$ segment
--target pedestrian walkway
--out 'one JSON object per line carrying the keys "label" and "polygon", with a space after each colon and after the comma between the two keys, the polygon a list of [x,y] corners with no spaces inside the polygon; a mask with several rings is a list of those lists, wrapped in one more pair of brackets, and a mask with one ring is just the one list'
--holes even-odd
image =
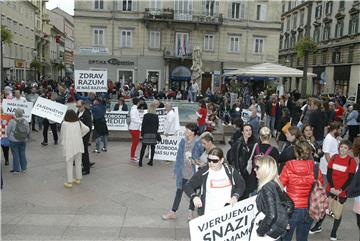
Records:
{"label": "pedestrian walkway", "polygon": [[[41,133],[32,133],[32,140],[27,147],[27,151],[29,162],[28,172],[17,175],[10,174],[10,167],[3,167],[4,179],[4,188],[2,194],[2,240],[147,240],[151,241],[172,240],[190,240],[189,236],[188,225],[186,221],[188,201],[183,201],[178,214],[178,219],[174,221],[161,221],[161,215],[168,211],[171,207],[175,192],[175,180],[172,176],[173,163],[155,162],[153,167],[146,166],[141,168],[129,163],[129,150],[130,142],[110,142],[107,153],[90,154],[91,160],[97,162],[91,170],[91,174],[84,177],[81,184],[70,189],[65,189],[62,184],[66,181],[65,164],[61,156],[61,145],[54,146],[50,140],[48,146],[44,147],[40,146],[41,138]],[[338,232],[338,237],[342,240],[358,240],[358,233],[355,216],[351,210],[352,201],[348,201],[343,220]],[[323,232],[309,237],[309,240],[328,240],[331,228],[330,219],[324,221]]]}

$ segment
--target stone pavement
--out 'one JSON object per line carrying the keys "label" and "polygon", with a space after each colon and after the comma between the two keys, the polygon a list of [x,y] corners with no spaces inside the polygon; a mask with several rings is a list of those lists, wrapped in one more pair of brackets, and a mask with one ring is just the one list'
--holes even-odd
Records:
{"label": "stone pavement", "polygon": [[[2,240],[152,240],[156,241],[165,240],[189,240],[188,224],[186,220],[188,200],[184,198],[178,213],[178,219],[174,221],[161,221],[161,215],[168,211],[171,207],[175,192],[175,180],[172,176],[173,163],[155,162],[153,167],[146,166],[141,168],[129,163],[129,142],[109,142],[108,153],[90,154],[91,160],[96,162],[95,167],[91,169],[91,174],[83,178],[81,184],[70,189],[66,189],[62,186],[65,181],[65,164],[62,159],[60,146],[55,146],[50,141],[48,146],[44,147],[40,146],[41,138],[41,133],[33,133],[31,142],[27,145],[28,167],[27,172],[17,175],[9,174],[10,168],[3,166],[4,180],[4,188],[2,192]],[[351,199],[347,205],[342,223],[337,236],[343,240],[358,240],[358,233],[355,215],[351,210],[352,204]],[[329,218],[324,223],[323,232],[309,237],[309,240],[328,240],[331,226]]]}

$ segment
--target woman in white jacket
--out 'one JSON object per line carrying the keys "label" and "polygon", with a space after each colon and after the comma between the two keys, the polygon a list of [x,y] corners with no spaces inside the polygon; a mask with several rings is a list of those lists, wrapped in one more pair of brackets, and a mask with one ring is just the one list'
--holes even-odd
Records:
{"label": "woman in white jacket", "polygon": [[[64,118],[64,122],[62,123],[61,132],[63,150],[65,158],[66,163],[67,175],[67,182],[63,183],[65,188],[71,188],[73,183],[79,184],[82,177],[81,161],[82,155],[84,152],[83,139],[81,138],[89,132],[89,128],[80,121],[79,120],[74,110],[67,110]],[[75,160],[75,168],[76,178],[77,179],[73,180],[73,164]]]}
{"label": "woman in white jacket", "polygon": [[141,131],[140,132],[142,121],[140,117],[140,114],[138,110],[139,100],[138,98],[133,98],[133,106],[131,107],[130,114],[130,120],[129,131],[131,135],[132,139],[131,149],[130,154],[130,160],[132,161],[136,161],[136,157],[135,156],[137,145],[138,145]]}

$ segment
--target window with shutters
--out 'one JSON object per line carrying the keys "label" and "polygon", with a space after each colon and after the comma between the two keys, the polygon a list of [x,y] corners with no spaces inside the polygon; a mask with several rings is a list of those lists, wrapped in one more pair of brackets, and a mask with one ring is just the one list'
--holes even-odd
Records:
{"label": "window with shutters", "polygon": [[317,18],[321,18],[322,14],[322,5],[318,5],[315,10],[315,17]]}
{"label": "window with shutters", "polygon": [[354,46],[350,46],[348,52],[348,63],[352,63],[353,61],[354,50]]}
{"label": "window with shutters", "polygon": [[160,31],[150,31],[149,38],[149,48],[154,49],[160,49]]}
{"label": "window with shutters", "polygon": [[254,53],[257,54],[262,54],[264,50],[264,38],[255,38],[254,41]]}
{"label": "window with shutters", "polygon": [[204,7],[203,11],[205,12],[203,14],[206,16],[213,16],[217,15],[218,4],[219,2],[215,0],[203,0]]}
{"label": "window with shutters", "polygon": [[293,28],[295,29],[297,26],[297,21],[298,15],[296,12],[293,16]]}
{"label": "window with shutters", "polygon": [[133,1],[131,0],[122,0],[122,11],[133,11]]}
{"label": "window with shutters", "polygon": [[338,38],[343,36],[344,21],[343,19],[339,19],[336,24],[335,29],[335,37]]}
{"label": "window with shutters", "polygon": [[256,20],[260,21],[264,21],[266,19],[266,15],[267,7],[265,4],[257,4],[256,9]]}
{"label": "window with shutters", "polygon": [[243,19],[244,17],[244,4],[242,2],[238,1],[234,2],[236,1],[230,3],[230,14],[229,14],[232,19]]}
{"label": "window with shutters", "polygon": [[229,52],[234,53],[239,53],[240,51],[240,36],[230,36],[229,39]]}
{"label": "window with shutters", "polygon": [[314,30],[313,39],[316,43],[319,43],[320,41],[320,26],[316,26]]}
{"label": "window with shutters", "polygon": [[132,30],[121,30],[120,33],[120,47],[123,48],[131,48],[132,46]]}
{"label": "window with shutters", "polygon": [[287,18],[287,25],[286,28],[288,32],[290,30],[291,18],[289,15]]}
{"label": "window with shutters", "polygon": [[325,9],[326,15],[331,15],[332,11],[333,3],[332,1],[328,1],[326,4],[326,8]]}
{"label": "window with shutters", "polygon": [[346,1],[342,0],[340,1],[339,2],[339,10],[341,10],[345,8],[345,2]]}
{"label": "window with shutters", "polygon": [[104,8],[104,0],[94,0],[94,9],[99,10],[103,10]]}
{"label": "window with shutters", "polygon": [[330,35],[331,27],[330,23],[326,23],[324,27],[323,38],[324,42],[325,41],[330,39]]}
{"label": "window with shutters", "polygon": [[214,49],[214,45],[215,35],[211,34],[205,34],[204,37],[204,50],[207,51],[213,51]]}
{"label": "window with shutters", "polygon": [[96,46],[104,46],[105,44],[105,29],[95,28],[92,30],[93,34],[93,45]]}
{"label": "window with shutters", "polygon": [[358,13],[354,14],[352,14],[350,18],[349,25],[349,34],[354,34],[358,33],[359,29],[359,16],[360,14]]}
{"label": "window with shutters", "polygon": [[305,12],[303,8],[301,11],[300,9],[300,25],[303,26],[304,24],[304,20]]}
{"label": "window with shutters", "polygon": [[178,20],[184,20],[188,21],[192,20],[192,0],[175,0],[175,19]]}
{"label": "window with shutters", "polygon": [[334,64],[337,64],[341,62],[341,52],[338,50],[333,52],[332,61]]}

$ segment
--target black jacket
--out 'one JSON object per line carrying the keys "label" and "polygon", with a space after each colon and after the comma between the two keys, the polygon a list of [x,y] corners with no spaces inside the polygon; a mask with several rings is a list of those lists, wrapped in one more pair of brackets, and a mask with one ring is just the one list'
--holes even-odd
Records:
{"label": "black jacket", "polygon": [[[192,201],[194,197],[198,196],[197,189],[200,189],[200,197],[203,205],[198,210],[199,215],[203,215],[205,210],[206,202],[206,187],[209,170],[209,165],[202,167],[199,171],[195,173],[185,186],[184,190],[187,195]],[[239,199],[242,195],[245,189],[245,183],[241,175],[235,170],[230,166],[226,164],[223,164],[226,173],[232,184],[231,197],[235,196]]]}
{"label": "black jacket", "polygon": [[[128,106],[124,103],[121,110],[120,111],[128,111]],[[119,111],[119,104],[117,102],[114,107],[113,111]]]}
{"label": "black jacket", "polygon": [[142,123],[141,131],[141,135],[146,134],[155,134],[158,132],[159,124],[159,119],[157,114],[152,113],[148,113],[144,115]]}
{"label": "black jacket", "polygon": [[281,173],[282,169],[286,162],[290,160],[296,160],[295,153],[294,145],[288,142],[285,147],[281,153],[279,158],[278,161],[279,169],[279,173]]}
{"label": "black jacket", "polygon": [[265,217],[260,223],[258,229],[256,230],[258,235],[261,236],[267,235],[273,238],[277,238],[284,234],[288,222],[287,213],[279,213],[280,209],[278,208],[281,202],[281,199],[279,193],[281,190],[278,186],[278,184],[272,181],[263,186],[258,193],[256,199],[256,203],[258,211],[264,213]]}
{"label": "black jacket", "polygon": [[324,129],[327,124],[327,114],[319,109],[316,110],[310,114],[309,121],[310,125],[314,128],[313,131],[314,132],[313,134],[315,138],[315,140],[319,141],[324,139]]}
{"label": "black jacket", "polygon": [[[84,112],[79,119],[80,121],[88,127],[89,127],[89,131],[90,130],[83,138],[85,138],[89,136],[90,136],[90,134],[92,127],[92,117],[91,117],[92,115],[90,110],[86,108],[85,108]],[[79,112],[76,114],[79,115]]]}

